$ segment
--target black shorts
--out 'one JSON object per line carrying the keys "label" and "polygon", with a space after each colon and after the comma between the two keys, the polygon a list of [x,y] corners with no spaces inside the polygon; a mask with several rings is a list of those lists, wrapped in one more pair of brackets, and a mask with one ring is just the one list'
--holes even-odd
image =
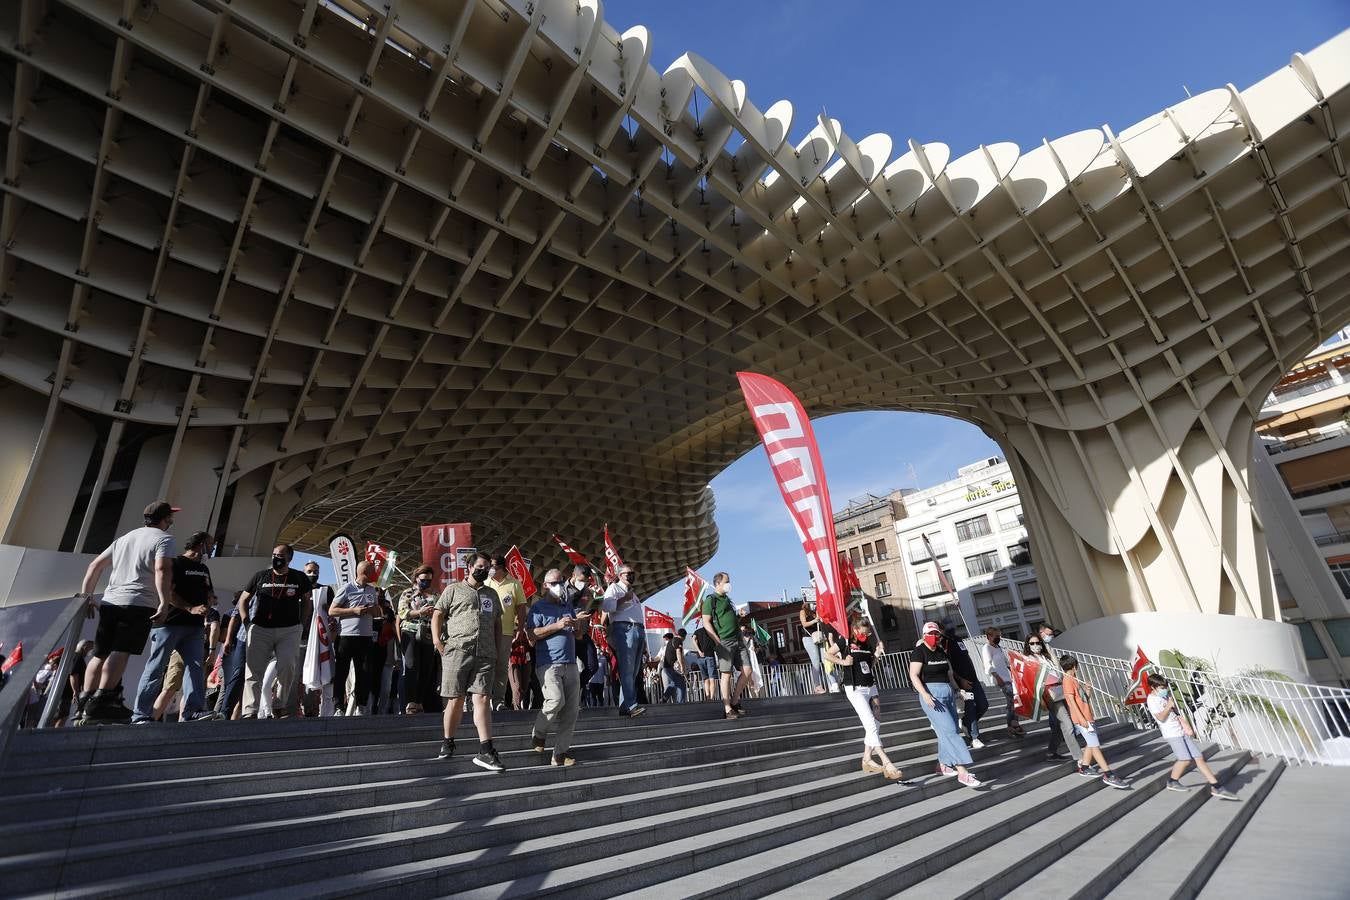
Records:
{"label": "black shorts", "polygon": [[154,610],[144,607],[124,607],[103,603],[99,607],[98,623],[94,641],[94,656],[101,659],[106,658],[113,652],[122,652],[138,656],[144,651],[150,632]]}

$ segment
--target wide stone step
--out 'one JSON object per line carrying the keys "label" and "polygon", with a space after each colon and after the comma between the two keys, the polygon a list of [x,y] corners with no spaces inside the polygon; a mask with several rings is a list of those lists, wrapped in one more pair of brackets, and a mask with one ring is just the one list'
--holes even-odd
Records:
{"label": "wide stone step", "polygon": [[[444,826],[404,829],[364,838],[328,842],[316,847],[292,848],[86,885],[64,895],[77,896],[150,896],[197,886],[230,895],[264,888],[294,896],[292,885],[303,885],[306,896],[322,896],[331,887],[347,893],[355,883],[373,890],[379,873],[389,871],[389,888],[402,896],[444,893],[441,877],[449,873],[457,891],[488,884],[516,875],[522,867],[555,868],[576,862],[601,860],[613,854],[615,832],[622,831],[626,848],[651,848],[665,845],[672,835],[711,829],[741,833],[772,811],[770,818],[796,817],[798,810],[820,800],[821,792],[798,784],[754,794],[752,803],[745,797],[719,798],[716,782],[696,787],[699,802],[678,812],[638,815],[617,823],[588,824],[574,816],[543,836],[521,840],[515,838],[485,849],[460,851],[466,826],[448,832]],[[864,781],[859,803],[865,806],[894,802],[893,786],[859,772],[853,777]],[[1010,764],[1018,765],[1017,748],[1010,743],[1007,752]],[[409,882],[406,866],[426,875]],[[369,868],[372,859],[386,864],[375,871]]]}
{"label": "wide stone step", "polygon": [[1227,780],[1227,784],[1240,798],[1238,802],[1206,802],[1176,828],[1161,833],[1158,845],[1145,855],[1135,860],[1125,877],[1104,895],[1115,900],[1159,900],[1194,897],[1203,886],[1251,817],[1274,788],[1286,767],[1282,760],[1257,759],[1251,761],[1234,777]]}
{"label": "wide stone step", "polygon": [[[976,771],[988,786],[977,790],[965,789],[918,804],[913,810],[866,820],[838,840],[798,842],[780,848],[768,847],[755,857],[729,861],[718,867],[701,867],[681,882],[693,897],[730,896],[741,897],[782,896],[804,898],[855,896],[887,896],[925,878],[930,867],[941,870],[932,860],[959,846],[970,857],[1007,836],[1015,817],[1048,815],[1092,795],[1102,784],[1077,777],[1068,763],[1047,763],[1037,754],[1028,756],[1021,770],[1007,773],[980,768]],[[1119,728],[1106,733],[1117,734],[1124,771],[1150,764],[1161,751],[1143,735]],[[951,889],[944,885],[940,893],[926,896],[951,896]],[[949,776],[938,783],[957,784]]]}

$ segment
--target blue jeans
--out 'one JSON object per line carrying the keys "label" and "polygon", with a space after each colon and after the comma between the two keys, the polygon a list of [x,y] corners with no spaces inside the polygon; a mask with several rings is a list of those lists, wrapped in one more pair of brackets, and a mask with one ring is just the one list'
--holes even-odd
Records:
{"label": "blue jeans", "polygon": [[823,689],[826,689],[825,676],[822,664],[821,647],[813,642],[809,634],[804,637],[803,644],[811,664],[813,687],[817,685]]}
{"label": "blue jeans", "polygon": [[937,753],[939,762],[948,766],[969,765],[972,761],[969,751],[958,731],[954,692],[949,683],[934,683],[925,685],[939,707],[935,710],[922,698],[919,704],[929,719],[938,741]]}
{"label": "blue jeans", "polygon": [[978,720],[984,713],[988,711],[989,705],[983,684],[976,680],[972,682],[971,692],[975,695],[972,700],[965,702],[963,711],[962,722],[971,740],[979,739],[979,729]]}
{"label": "blue jeans", "polygon": [[664,692],[667,699],[679,703],[685,703],[687,686],[685,676],[671,667],[663,666],[663,671],[666,677],[668,685]]}
{"label": "blue jeans", "polygon": [[154,703],[161,692],[165,674],[172,652],[176,650],[184,661],[184,685],[185,689],[184,718],[188,718],[202,711],[204,696],[204,679],[202,669],[204,650],[204,633],[202,625],[169,625],[152,628],[149,655],[138,686],[132,721],[145,721],[154,717]]}
{"label": "blue jeans", "polygon": [[222,683],[216,712],[226,718],[230,716],[234,707],[242,697],[247,641],[247,627],[241,627],[237,633],[230,653],[226,655],[222,663]]}
{"label": "blue jeans", "polygon": [[619,671],[620,713],[627,713],[637,706],[636,679],[639,672],[641,655],[645,647],[645,630],[643,626],[635,623],[616,622],[611,629],[612,648],[617,658]]}

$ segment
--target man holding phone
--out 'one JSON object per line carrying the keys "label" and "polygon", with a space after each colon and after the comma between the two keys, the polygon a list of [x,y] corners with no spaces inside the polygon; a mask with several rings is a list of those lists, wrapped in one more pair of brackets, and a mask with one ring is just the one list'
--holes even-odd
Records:
{"label": "man holding phone", "polygon": [[535,649],[536,667],[544,698],[544,703],[532,729],[531,748],[542,755],[546,750],[549,731],[556,731],[551,765],[562,767],[572,766],[576,759],[568,752],[580,704],[580,683],[576,654],[576,641],[589,626],[590,613],[576,611],[564,591],[561,571],[555,568],[546,572],[544,595],[530,607],[526,619],[525,635]]}

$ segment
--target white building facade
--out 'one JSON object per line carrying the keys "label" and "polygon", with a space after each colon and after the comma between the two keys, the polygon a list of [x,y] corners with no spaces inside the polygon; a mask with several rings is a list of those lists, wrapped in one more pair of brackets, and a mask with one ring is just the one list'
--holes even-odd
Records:
{"label": "white building facade", "polygon": [[[998,456],[960,468],[958,478],[905,496],[908,517],[895,523],[917,621],[951,619],[975,634],[992,625],[1007,634],[1019,637],[1045,618],[1040,587],[1032,560],[1021,501],[1007,462]],[[959,598],[960,614],[954,608],[938,574],[939,565]]]}

